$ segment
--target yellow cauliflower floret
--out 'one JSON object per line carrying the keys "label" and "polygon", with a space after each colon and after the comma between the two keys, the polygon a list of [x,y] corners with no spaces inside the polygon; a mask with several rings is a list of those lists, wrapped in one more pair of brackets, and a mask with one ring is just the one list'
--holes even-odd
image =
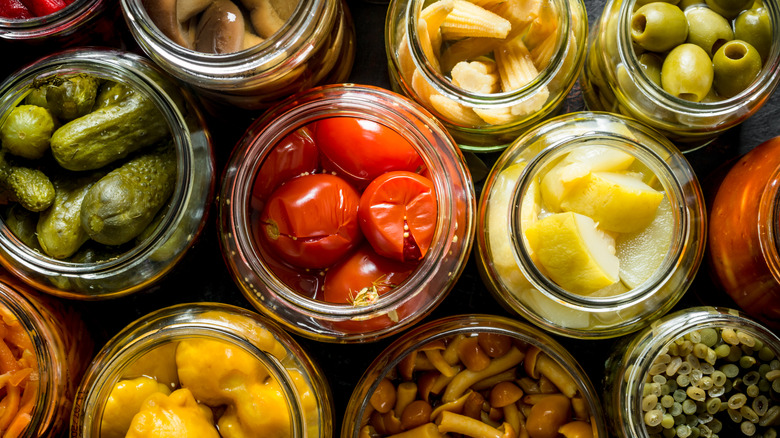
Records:
{"label": "yellow cauliflower floret", "polygon": [[101,438],[123,438],[127,432],[134,416],[140,409],[144,401],[151,395],[158,392],[167,395],[171,392],[168,387],[149,377],[140,377],[135,379],[121,380],[115,384],[106,403],[101,423]]}
{"label": "yellow cauliflower floret", "polygon": [[212,411],[207,407],[198,403],[187,388],[175,390],[172,394],[155,393],[145,400],[140,410],[134,417],[126,437],[131,438],[221,438],[214,425]]}
{"label": "yellow cauliflower floret", "polygon": [[171,388],[178,386],[178,381],[177,370],[175,362],[175,351],[177,346],[177,342],[170,342],[156,348],[146,353],[126,368],[123,373],[123,378],[134,378],[144,376],[154,377],[160,383],[168,385]]}
{"label": "yellow cauliflower floret", "polygon": [[224,324],[238,329],[238,332],[245,336],[247,340],[259,349],[268,353],[280,360],[283,360],[287,354],[286,350],[282,344],[276,340],[272,333],[260,326],[257,321],[242,315],[235,315],[217,311],[210,311],[202,314],[201,316]]}
{"label": "yellow cauliflower floret", "polygon": [[270,379],[265,383],[256,383],[248,386],[246,390],[234,393],[235,399],[218,421],[218,427],[223,438],[248,438],[261,436],[265,438],[285,438],[290,436],[290,419],[287,401],[279,384],[274,379]]}

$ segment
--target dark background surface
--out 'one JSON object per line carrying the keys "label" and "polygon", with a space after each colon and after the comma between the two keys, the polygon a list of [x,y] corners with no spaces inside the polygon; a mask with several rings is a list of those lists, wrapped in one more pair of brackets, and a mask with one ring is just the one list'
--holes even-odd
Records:
{"label": "dark background surface", "polygon": [[[200,239],[175,269],[154,288],[128,297],[100,302],[71,302],[83,315],[98,348],[130,322],[153,310],[179,303],[203,301],[215,301],[251,308],[232,280],[221,257],[216,230],[216,207],[212,206],[206,228]],[[708,147],[687,155],[707,193],[723,164],[744,153],[771,137],[780,135],[780,96],[775,95],[756,115],[740,126],[726,133]],[[320,343],[296,337],[321,367],[329,380],[335,405],[334,429],[338,435],[344,410],[353,388],[368,365],[397,335],[375,343],[346,345]],[[389,88],[383,31],[387,5],[348,0],[348,5],[354,19],[357,36],[356,58],[350,81]],[[478,276],[473,253],[463,274],[447,298],[425,321],[456,314],[486,313],[521,318],[504,311],[486,290]],[[600,387],[604,360],[617,340],[585,341],[556,338],[570,350],[590,376],[596,387]],[[251,114],[244,119],[221,120],[209,119],[209,125],[214,137],[218,171],[224,167],[231,149],[251,122]],[[734,306],[732,302],[712,284],[704,263],[694,282],[676,309],[704,304]],[[563,112],[583,110],[584,105],[577,85],[568,98]],[[603,0],[586,0],[591,28],[600,15],[604,4]],[[494,161],[498,154],[481,156],[488,163]],[[475,181],[478,195],[481,188],[481,181]]]}

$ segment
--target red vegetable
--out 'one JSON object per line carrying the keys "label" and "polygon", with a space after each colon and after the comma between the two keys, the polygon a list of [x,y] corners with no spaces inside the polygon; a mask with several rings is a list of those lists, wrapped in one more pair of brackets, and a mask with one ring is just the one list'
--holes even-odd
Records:
{"label": "red vegetable", "polygon": [[66,6],[65,0],[21,0],[22,2],[34,16],[39,17],[46,16],[58,11]]}
{"label": "red vegetable", "polygon": [[370,120],[351,117],[332,117],[315,122],[313,130],[315,143],[324,156],[323,167],[347,178],[358,186],[363,187],[382,174],[389,171],[403,170],[414,172],[421,170],[424,166],[422,159],[413,146],[399,134],[393,130]]}
{"label": "red vegetable", "polygon": [[20,0],[0,0],[0,16],[9,19],[28,19],[33,17],[33,16],[24,4],[22,4]]}
{"label": "red vegetable", "polygon": [[403,262],[418,261],[426,254],[432,240],[437,217],[437,206],[434,185],[429,179],[411,172],[399,171],[386,173],[372,181],[362,194],[360,202],[359,217],[361,230],[378,254]]}
{"label": "red vegetable", "polygon": [[321,269],[333,265],[359,244],[362,238],[357,220],[359,196],[355,189],[342,179],[336,176],[325,174],[314,174],[293,178],[274,191],[263,209],[260,219],[263,236],[276,254],[288,263],[303,268]]}

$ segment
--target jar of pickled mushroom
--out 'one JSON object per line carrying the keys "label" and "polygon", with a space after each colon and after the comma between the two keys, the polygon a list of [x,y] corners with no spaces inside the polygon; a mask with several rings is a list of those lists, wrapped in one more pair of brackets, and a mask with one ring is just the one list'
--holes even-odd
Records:
{"label": "jar of pickled mushroom", "polygon": [[703,258],[705,234],[705,213],[701,190],[690,165],[675,147],[657,132],[631,119],[606,113],[572,113],[544,123],[520,138],[501,155],[487,178],[479,204],[477,223],[478,268],[485,284],[501,304],[548,331],[573,338],[603,338],[619,336],[637,330],[671,309],[687,289]]}
{"label": "jar of pickled mushroom", "polygon": [[774,138],[764,142],[736,162],[721,183],[712,204],[708,243],[710,264],[712,277],[747,314],[776,329],[780,327],[780,250],[778,246],[780,229],[778,210],[780,203],[780,138]]}
{"label": "jar of pickled mushroom", "polygon": [[333,427],[331,394],[325,378],[304,350],[278,326],[245,309],[218,303],[196,303],[178,305],[153,312],[137,320],[109,341],[98,354],[88,370],[78,391],[70,425],[71,435],[85,438],[142,437],[168,436],[174,430],[181,436],[225,437],[246,436],[261,436],[270,438],[305,437],[325,438],[331,436]]}
{"label": "jar of pickled mushroom", "polygon": [[583,94],[589,110],[621,113],[641,121],[659,130],[686,152],[705,145],[722,132],[739,124],[757,111],[777,87],[780,77],[774,73],[780,60],[780,4],[775,0],[682,0],[676,1],[616,0],[607,2],[598,25],[592,31],[582,79]]}
{"label": "jar of pickled mushroom", "polygon": [[390,3],[385,28],[385,37],[391,83],[394,90],[412,98],[427,108],[442,122],[463,149],[478,152],[485,152],[503,149],[519,135],[558,110],[577,79],[583,64],[588,25],[583,1],[542,0],[476,1],[456,0],[395,0]]}
{"label": "jar of pickled mushroom", "polygon": [[4,194],[0,222],[0,263],[23,281],[42,291],[69,298],[96,299],[125,295],[153,284],[174,267],[200,233],[205,221],[206,208],[213,196],[214,168],[210,139],[201,116],[191,96],[179,88],[149,62],[136,55],[115,50],[75,49],[47,57],[21,70],[0,88],[0,185]]}
{"label": "jar of pickled mushroom", "polygon": [[634,336],[623,340],[606,363],[605,407],[614,436],[635,438],[664,437],[776,437],[780,422],[780,339],[774,332],[736,311],[724,308],[696,307],[667,315]]}
{"label": "jar of pickled mushroom", "polygon": [[336,85],[317,88],[290,98],[256,121],[233,151],[221,185],[218,223],[221,247],[230,272],[245,296],[255,307],[300,335],[329,342],[365,342],[388,336],[422,319],[448,294],[464,268],[473,239],[475,199],[471,177],[461,153],[444,128],[416,103],[389,91],[370,86]]}
{"label": "jar of pickled mushroom", "polygon": [[317,85],[344,82],[350,73],[355,53],[354,27],[346,4],[341,0],[215,0],[174,2],[161,0],[121,0],[122,9],[131,32],[145,53],[171,75],[192,86],[215,107],[237,107],[243,109],[264,109],[295,93]]}
{"label": "jar of pickled mushroom", "polygon": [[506,438],[526,437],[535,438],[554,437],[587,438],[606,437],[606,426],[598,396],[589,379],[573,357],[557,342],[537,329],[507,318],[487,315],[458,315],[437,320],[416,328],[395,341],[377,357],[364,374],[350,398],[342,427],[341,438],[398,436],[403,437],[440,437],[453,435]]}
{"label": "jar of pickled mushroom", "polygon": [[48,436],[56,436],[65,431],[77,387],[93,353],[93,344],[84,324],[77,313],[53,298],[38,294],[2,270],[0,277],[0,331],[0,379],[3,389],[0,399],[0,432],[5,437],[19,437],[28,438]]}

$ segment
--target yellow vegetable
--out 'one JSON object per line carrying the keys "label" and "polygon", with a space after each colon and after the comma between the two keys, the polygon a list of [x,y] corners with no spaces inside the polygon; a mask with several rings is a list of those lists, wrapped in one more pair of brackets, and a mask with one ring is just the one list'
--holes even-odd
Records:
{"label": "yellow vegetable", "polygon": [[144,376],[153,377],[158,382],[167,385],[171,388],[178,386],[178,379],[176,366],[174,358],[177,342],[169,342],[146,353],[127,367],[123,373],[123,379],[130,379]]}
{"label": "yellow vegetable", "polygon": [[290,419],[287,401],[282,390],[277,382],[272,379],[265,383],[256,383],[248,386],[246,390],[236,391],[233,395],[235,396],[234,403],[229,405],[227,409],[217,422],[223,438],[248,438],[252,437],[275,438],[285,438],[290,436]]}
{"label": "yellow vegetable", "polygon": [[126,437],[131,438],[221,438],[213,422],[213,415],[209,407],[199,404],[187,388],[176,390],[170,396],[163,393],[155,393],[145,400],[140,410],[134,417]]}
{"label": "yellow vegetable", "polygon": [[259,349],[268,353],[280,360],[282,360],[286,357],[287,353],[283,345],[277,341],[271,332],[262,327],[254,320],[248,317],[239,315],[232,315],[224,312],[216,311],[204,312],[202,317],[210,319],[223,324],[237,328],[237,332],[241,333],[247,337],[248,341],[254,345]]}
{"label": "yellow vegetable", "polygon": [[106,403],[101,424],[101,438],[121,438],[125,437],[134,416],[140,410],[143,403],[148,397],[155,393],[170,394],[171,390],[166,386],[149,377],[140,377],[135,379],[121,380],[115,384]]}

